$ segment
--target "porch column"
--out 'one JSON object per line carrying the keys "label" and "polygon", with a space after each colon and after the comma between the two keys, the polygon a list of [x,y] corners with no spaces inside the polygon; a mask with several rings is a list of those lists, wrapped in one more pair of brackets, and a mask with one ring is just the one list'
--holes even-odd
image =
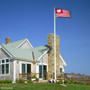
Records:
{"label": "porch column", "polygon": [[42,59],[42,81],[43,79],[43,57]]}

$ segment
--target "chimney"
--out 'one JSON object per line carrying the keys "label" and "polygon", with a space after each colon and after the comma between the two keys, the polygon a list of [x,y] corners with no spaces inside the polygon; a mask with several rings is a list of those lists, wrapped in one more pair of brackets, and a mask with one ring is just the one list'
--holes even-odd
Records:
{"label": "chimney", "polygon": [[5,40],[5,42],[6,44],[11,43],[11,40],[8,36]]}
{"label": "chimney", "polygon": [[[48,34],[48,43],[47,44],[50,48],[50,49],[48,53],[48,72],[50,73],[54,73],[54,34],[50,33],[52,34]],[[56,35],[56,70],[57,68],[56,72],[59,73],[60,73],[60,62],[59,64],[60,60],[59,53],[60,55],[59,48],[59,44],[60,46],[59,41],[59,37],[60,36]]]}

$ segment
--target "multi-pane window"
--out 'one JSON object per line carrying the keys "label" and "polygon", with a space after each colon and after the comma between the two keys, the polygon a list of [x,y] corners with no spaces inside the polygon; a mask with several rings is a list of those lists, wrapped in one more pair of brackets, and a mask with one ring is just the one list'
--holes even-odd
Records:
{"label": "multi-pane window", "polygon": [[10,60],[8,59],[3,59],[5,60],[0,60],[0,75],[3,74],[1,75],[5,74],[9,74],[10,62]]}
{"label": "multi-pane window", "polygon": [[5,72],[5,65],[3,63],[2,68],[2,74],[6,73]]}
{"label": "multi-pane window", "polygon": [[10,73],[9,72],[9,64],[6,64],[6,74]]}
{"label": "multi-pane window", "polygon": [[9,59],[6,59],[6,62],[9,62]]}
{"label": "multi-pane window", "polygon": [[5,63],[5,60],[2,60],[2,63]]}
{"label": "multi-pane window", "polygon": [[25,73],[25,68],[26,70],[25,65],[25,64],[22,64],[22,73]]}

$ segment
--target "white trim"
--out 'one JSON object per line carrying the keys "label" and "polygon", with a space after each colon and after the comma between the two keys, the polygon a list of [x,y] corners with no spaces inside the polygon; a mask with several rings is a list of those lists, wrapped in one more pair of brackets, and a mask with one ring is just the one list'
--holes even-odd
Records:
{"label": "white trim", "polygon": [[28,39],[26,39],[15,48],[19,48],[21,46],[27,41],[27,42],[31,48],[33,48],[31,44]]}
{"label": "white trim", "polygon": [[62,61],[64,66],[67,66],[66,62],[64,60],[60,54],[59,55]]}
{"label": "white trim", "polygon": [[14,60],[13,63],[13,82],[17,81],[16,80],[16,60]]}
{"label": "white trim", "polygon": [[62,72],[66,71],[64,70],[64,66],[60,66],[61,69],[62,67]]}
{"label": "white trim", "polygon": [[22,71],[21,69],[22,67],[21,62],[19,60],[20,68],[20,72],[19,73],[23,72]]}
{"label": "white trim", "polygon": [[28,43],[31,47],[32,49],[33,47],[28,39],[26,39]]}
{"label": "white trim", "polygon": [[3,46],[0,47],[11,57],[12,57],[12,56],[8,51],[3,48]]}
{"label": "white trim", "polygon": [[42,57],[41,55],[38,59],[38,62],[48,51],[49,50],[45,51],[42,55]]}
{"label": "white trim", "polygon": [[[48,64],[44,63],[43,64],[43,65],[47,65],[48,67]],[[42,65],[42,63],[38,63],[38,65]]]}

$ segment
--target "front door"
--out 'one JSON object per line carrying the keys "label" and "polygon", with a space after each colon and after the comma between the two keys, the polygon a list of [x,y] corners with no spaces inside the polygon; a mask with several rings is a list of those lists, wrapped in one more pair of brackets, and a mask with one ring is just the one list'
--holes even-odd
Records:
{"label": "front door", "polygon": [[[44,81],[46,78],[47,80],[46,76],[47,78],[47,66],[45,65],[43,65],[43,71],[42,70],[42,65],[39,65],[39,78],[42,78],[42,74],[43,76]],[[43,72],[43,74],[41,73]]]}

